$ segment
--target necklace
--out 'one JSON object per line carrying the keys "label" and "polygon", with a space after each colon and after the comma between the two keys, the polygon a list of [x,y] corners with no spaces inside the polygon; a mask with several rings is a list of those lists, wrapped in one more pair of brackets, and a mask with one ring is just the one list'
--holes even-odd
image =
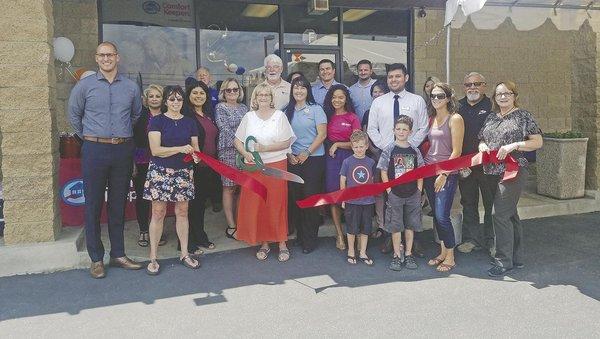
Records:
{"label": "necklace", "polygon": [[512,108],[508,111],[505,113],[500,112],[501,117],[505,117],[507,115],[511,113],[517,109],[518,108],[513,106],[513,108]]}
{"label": "necklace", "polygon": [[184,116],[181,114],[179,114],[176,118],[171,116],[167,113],[165,113],[165,116],[172,120],[173,121],[175,126],[178,126],[178,121]]}

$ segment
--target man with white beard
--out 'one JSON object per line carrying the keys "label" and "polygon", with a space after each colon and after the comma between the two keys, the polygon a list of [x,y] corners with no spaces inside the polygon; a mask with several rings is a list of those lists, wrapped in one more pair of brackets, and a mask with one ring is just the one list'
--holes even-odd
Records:
{"label": "man with white beard", "polygon": [[[463,243],[456,248],[461,252],[466,253],[483,248],[489,251],[494,251],[494,235],[492,221],[492,207],[497,185],[483,174],[482,166],[471,167],[471,173],[468,177],[459,179],[459,186],[461,197],[461,203],[463,207]],[[486,83],[485,78],[477,72],[471,72],[464,77],[464,87],[465,97],[459,100],[459,114],[463,117],[465,128],[462,154],[465,155],[478,152],[479,139],[478,134],[490,112],[492,107],[491,100],[485,95]],[[479,205],[479,198],[480,190],[485,211],[483,228],[480,226]]]}
{"label": "man with white beard", "polygon": [[283,62],[281,58],[273,53],[264,58],[265,75],[266,77],[265,83],[270,86],[273,92],[273,100],[276,109],[283,110],[288,105],[291,91],[291,84],[281,78],[281,76],[283,69]]}

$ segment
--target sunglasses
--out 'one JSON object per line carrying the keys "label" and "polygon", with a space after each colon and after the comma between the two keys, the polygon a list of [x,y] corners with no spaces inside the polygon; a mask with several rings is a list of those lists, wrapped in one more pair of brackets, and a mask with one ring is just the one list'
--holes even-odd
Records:
{"label": "sunglasses", "polygon": [[447,95],[444,93],[441,93],[437,94],[431,94],[430,96],[431,100],[438,99],[438,100],[442,100],[447,98]]}
{"label": "sunglasses", "polygon": [[172,97],[167,100],[171,102],[175,102],[177,101],[182,102],[183,100],[183,98],[179,97]]}
{"label": "sunglasses", "polygon": [[467,83],[464,83],[464,85],[466,88],[475,87],[479,87],[485,84],[485,82],[471,82]]}
{"label": "sunglasses", "polygon": [[228,88],[224,90],[226,91],[224,92],[229,93],[237,93],[239,92],[239,88]]}

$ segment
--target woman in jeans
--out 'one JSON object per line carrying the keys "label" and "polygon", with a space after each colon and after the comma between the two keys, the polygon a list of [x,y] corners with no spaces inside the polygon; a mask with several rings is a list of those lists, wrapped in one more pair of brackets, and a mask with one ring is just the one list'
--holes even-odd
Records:
{"label": "woman in jeans", "polygon": [[[424,159],[426,165],[459,157],[461,153],[464,134],[464,120],[458,113],[458,106],[452,90],[448,84],[436,83],[433,88],[430,95],[431,109],[429,113],[434,118],[428,136],[431,146]],[[440,238],[440,254],[428,262],[428,266],[437,266],[437,272],[448,272],[456,266],[454,254],[455,241],[454,230],[450,218],[450,213],[457,184],[457,172],[442,172],[436,176],[424,179],[424,186],[434,214],[434,224]]]}
{"label": "woman in jeans", "polygon": [[531,113],[518,107],[518,92],[516,86],[513,82],[507,81],[496,85],[492,98],[493,112],[489,114],[479,135],[480,141],[479,152],[487,152],[498,149],[497,159],[504,160],[509,153],[516,159],[519,165],[519,170],[516,178],[505,182],[500,180],[505,170],[505,163],[483,165],[484,173],[498,183],[493,206],[493,221],[496,245],[496,249],[492,266],[487,273],[493,277],[502,276],[515,267],[520,268],[524,267],[523,261],[523,253],[522,228],[517,210],[517,205],[523,188],[527,180],[528,172],[527,168],[528,162],[524,155],[523,151],[532,151],[541,148],[543,143],[541,132]]}

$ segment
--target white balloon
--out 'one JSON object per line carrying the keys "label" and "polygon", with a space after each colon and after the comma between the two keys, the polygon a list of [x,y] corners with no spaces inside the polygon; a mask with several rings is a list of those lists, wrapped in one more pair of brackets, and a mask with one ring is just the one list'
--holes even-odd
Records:
{"label": "white balloon", "polygon": [[229,72],[235,73],[237,71],[238,67],[236,64],[232,63],[230,64],[229,64],[227,68]]}
{"label": "white balloon", "polygon": [[95,75],[97,73],[94,71],[88,70],[84,72],[83,72],[80,78],[80,80],[85,78],[91,75]]}
{"label": "white balloon", "polygon": [[75,50],[73,43],[71,40],[65,37],[56,37],[53,43],[54,51],[54,55],[56,59],[62,62],[70,62],[74,56]]}

